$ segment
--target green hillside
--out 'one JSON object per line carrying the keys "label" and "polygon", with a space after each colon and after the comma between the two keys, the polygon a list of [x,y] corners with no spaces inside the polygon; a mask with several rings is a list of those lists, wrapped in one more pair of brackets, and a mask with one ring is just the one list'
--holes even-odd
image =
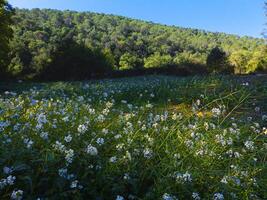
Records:
{"label": "green hillside", "polygon": [[[227,55],[227,62],[238,68],[241,62],[244,73],[253,71],[258,68],[263,68],[261,63],[257,62],[263,57],[263,53],[264,40],[250,37],[242,37],[221,33],[215,33],[202,30],[183,28],[171,26],[167,26],[138,20],[130,19],[125,17],[87,12],[62,11],[46,9],[42,10],[38,9],[29,10],[23,9],[17,9],[14,18],[14,38],[10,44],[11,50],[10,57],[12,58],[9,70],[13,75],[21,77],[43,73],[55,73],[64,69],[71,68],[69,73],[73,74],[79,71],[83,72],[82,68],[86,68],[90,66],[93,72],[97,67],[100,74],[108,68],[118,69],[147,68],[169,66],[179,66],[188,64],[201,65],[205,65],[208,56],[212,49],[218,46]],[[46,70],[49,68],[55,69],[55,66],[59,66],[56,71]],[[246,57],[245,64],[242,59],[242,55]],[[63,62],[67,56],[70,60]],[[72,62],[73,66],[66,66]],[[65,52],[66,49],[71,52]]]}

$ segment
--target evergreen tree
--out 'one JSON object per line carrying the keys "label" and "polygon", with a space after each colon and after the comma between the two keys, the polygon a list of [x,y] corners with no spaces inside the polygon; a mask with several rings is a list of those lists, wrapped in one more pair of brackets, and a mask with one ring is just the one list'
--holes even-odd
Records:
{"label": "evergreen tree", "polygon": [[101,50],[97,49],[88,49],[85,45],[81,45],[74,41],[70,38],[66,38],[68,39],[63,40],[58,48],[54,53],[51,61],[48,66],[44,68],[41,75],[41,79],[48,80],[71,80],[86,79],[90,78],[110,72],[112,69],[112,60],[107,52],[107,51],[102,52]]}
{"label": "evergreen tree", "polygon": [[213,48],[207,58],[207,66],[210,73],[224,73],[230,70],[228,66],[226,53],[221,49],[218,47],[214,47],[216,48]]}

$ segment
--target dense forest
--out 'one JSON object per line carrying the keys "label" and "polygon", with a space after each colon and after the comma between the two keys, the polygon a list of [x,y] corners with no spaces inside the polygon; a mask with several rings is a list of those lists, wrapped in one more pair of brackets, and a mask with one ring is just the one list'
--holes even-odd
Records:
{"label": "dense forest", "polygon": [[242,37],[221,33],[215,33],[202,30],[174,27],[138,20],[130,19],[125,17],[87,12],[61,11],[46,9],[35,9],[31,10],[23,9],[16,9],[15,14],[12,19],[13,38],[9,45],[10,51],[9,55],[10,61],[7,70],[13,77],[24,78],[65,79],[84,79],[99,74],[105,74],[115,70],[119,70],[161,68],[176,68],[174,69],[187,68],[191,73],[202,71],[212,72],[241,73],[247,73],[266,70],[267,57],[267,53],[264,40],[250,37]]}

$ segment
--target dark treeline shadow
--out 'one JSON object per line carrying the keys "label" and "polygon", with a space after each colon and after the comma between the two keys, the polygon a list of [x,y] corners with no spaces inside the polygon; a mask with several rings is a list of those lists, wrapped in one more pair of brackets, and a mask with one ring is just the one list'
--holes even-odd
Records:
{"label": "dark treeline shadow", "polygon": [[188,63],[184,63],[183,65],[168,65],[163,67],[147,68],[142,68],[123,70],[119,70],[113,71],[112,76],[112,78],[131,77],[133,76],[152,75],[162,75],[181,76],[200,75],[207,75],[208,73],[205,66],[204,65]]}
{"label": "dark treeline shadow", "polygon": [[105,55],[99,50],[95,49],[93,50],[86,47],[77,43],[71,39],[67,39],[61,43],[57,49],[54,53],[51,61],[44,69],[35,79],[38,80],[50,81],[57,80],[80,80],[89,79],[103,75],[106,76],[112,72],[112,66],[105,57]]}

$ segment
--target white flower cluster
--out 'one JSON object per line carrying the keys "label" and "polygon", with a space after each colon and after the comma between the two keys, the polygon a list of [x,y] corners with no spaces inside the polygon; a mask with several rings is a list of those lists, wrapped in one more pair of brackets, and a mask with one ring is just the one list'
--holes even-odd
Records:
{"label": "white flower cluster", "polygon": [[22,200],[23,196],[23,191],[21,190],[14,190],[11,195],[11,199],[14,200]]}
{"label": "white flower cluster", "polygon": [[201,200],[201,198],[199,194],[195,192],[193,192],[192,195],[193,200]]}
{"label": "white flower cluster", "polygon": [[178,198],[174,196],[167,193],[165,193],[164,195],[163,193],[162,199],[165,200],[178,200]]}
{"label": "white flower cluster", "polygon": [[91,144],[87,146],[86,153],[92,156],[96,156],[98,153],[98,152],[97,148],[93,146]]}
{"label": "white flower cluster", "polygon": [[65,150],[65,159],[68,164],[72,163],[74,158],[74,150],[70,149],[69,150]]}
{"label": "white flower cluster", "polygon": [[9,185],[13,185],[16,179],[16,177],[11,175],[10,174],[7,178],[3,179],[0,180],[0,189],[2,189],[7,186]]}
{"label": "white flower cluster", "polygon": [[173,177],[175,178],[177,182],[185,183],[189,183],[192,182],[192,178],[191,174],[190,174],[187,172],[183,174],[178,172],[176,172]]}
{"label": "white flower cluster", "polygon": [[88,130],[88,126],[84,124],[80,124],[82,125],[79,125],[77,129],[78,131],[78,133],[83,134]]}
{"label": "white flower cluster", "polygon": [[220,109],[221,108],[213,108],[211,111],[214,117],[219,117],[222,113]]}
{"label": "white flower cluster", "polygon": [[42,129],[44,124],[48,123],[48,121],[45,114],[44,113],[40,113],[36,118],[37,122],[36,128],[39,130],[40,129]]}
{"label": "white flower cluster", "polygon": [[224,195],[221,193],[215,193],[214,196],[214,200],[224,200]]}
{"label": "white flower cluster", "polygon": [[151,149],[147,148],[143,150],[143,154],[145,158],[149,159],[153,157],[153,151]]}
{"label": "white flower cluster", "polygon": [[248,141],[250,140],[247,141],[244,143],[245,147],[249,150],[254,150],[254,142],[252,141]]}

